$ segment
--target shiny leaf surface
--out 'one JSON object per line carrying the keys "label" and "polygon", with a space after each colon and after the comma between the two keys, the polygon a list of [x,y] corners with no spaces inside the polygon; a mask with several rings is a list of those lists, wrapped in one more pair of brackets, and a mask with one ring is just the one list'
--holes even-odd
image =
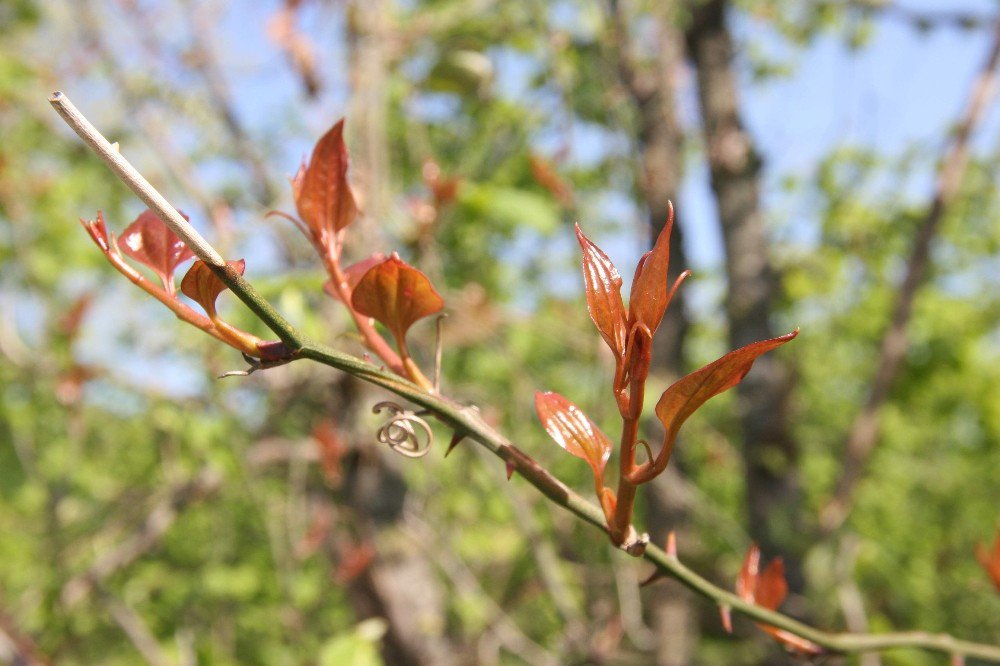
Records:
{"label": "shiny leaf surface", "polygon": [[[175,233],[151,210],[146,210],[137,217],[123,232],[118,240],[119,249],[127,256],[148,267],[158,275],[168,292],[173,292],[173,275],[178,265],[194,257],[193,253]],[[185,219],[189,218],[182,213]]]}
{"label": "shiny leaf surface", "polygon": [[674,217],[673,208],[671,204],[668,218],[652,249],[641,258],[632,285],[629,306],[629,319],[632,324],[642,324],[649,328],[650,333],[654,333],[662,319],[669,303],[668,279],[669,257],[669,246]]}
{"label": "shiny leaf surface", "polygon": [[443,300],[425,275],[399,258],[394,252],[389,258],[371,267],[361,278],[353,290],[351,300],[354,309],[364,315],[375,319],[387,327],[401,344],[409,327],[416,321],[439,311],[443,308]]}
{"label": "shiny leaf surface", "polygon": [[577,238],[582,250],[582,264],[588,309],[591,318],[603,338],[618,358],[624,356],[627,329],[625,310],[621,295],[622,278],[612,262],[600,248],[586,237],[577,224],[576,229]]}
{"label": "shiny leaf surface", "polygon": [[783,336],[754,343],[730,352],[719,359],[682,378],[669,387],[662,395],[656,406],[656,414],[666,430],[666,445],[671,446],[682,424],[702,405],[711,398],[737,385],[750,370],[755,360],[763,354],[778,347],[795,338],[798,333],[797,330]]}
{"label": "shiny leaf surface", "polygon": [[612,443],[604,433],[574,404],[562,395],[552,392],[536,392],[535,397],[536,410],[543,426],[552,439],[567,452],[588,462],[597,477],[601,476],[612,449]]}

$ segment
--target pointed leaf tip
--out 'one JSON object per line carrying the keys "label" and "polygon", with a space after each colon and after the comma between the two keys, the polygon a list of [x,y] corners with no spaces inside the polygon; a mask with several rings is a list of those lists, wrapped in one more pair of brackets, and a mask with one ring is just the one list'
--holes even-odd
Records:
{"label": "pointed leaf tip", "polygon": [[296,207],[300,217],[309,229],[315,241],[322,245],[330,242],[332,235],[348,226],[354,219],[358,210],[355,198],[347,179],[349,161],[348,152],[343,139],[344,120],[341,119],[317,142],[308,165],[301,169],[291,181]]}
{"label": "pointed leaf tip", "polygon": [[418,320],[442,310],[444,301],[423,272],[409,265],[394,253],[391,257],[373,266],[362,276],[353,290],[351,300],[354,309],[366,316],[374,318],[387,327],[401,344],[409,327]]}
{"label": "pointed leaf tip", "polygon": [[108,235],[102,211],[98,211],[95,220],[79,220],[96,245],[106,254],[110,251],[110,247]]}
{"label": "pointed leaf tip", "polygon": [[797,329],[788,334],[771,339],[756,342],[728,353],[719,359],[691,373],[674,383],[663,393],[656,406],[655,412],[665,429],[664,449],[668,455],[681,425],[699,408],[709,399],[737,385],[749,371],[757,358],[795,338],[798,333]]}
{"label": "pointed leaf tip", "polygon": [[588,310],[591,318],[604,340],[619,359],[624,355],[626,342],[627,330],[626,316],[621,294],[622,278],[611,260],[601,249],[584,235],[579,224],[575,224],[577,238],[582,250],[582,266]]}
{"label": "pointed leaf tip", "polygon": [[[197,260],[186,273],[181,283],[181,290],[184,295],[197,302],[212,319],[216,318],[216,301],[219,294],[227,288],[210,267],[201,260]],[[227,265],[243,276],[245,269],[245,261],[241,259],[237,261],[228,261]]]}
{"label": "pointed leaf tip", "polygon": [[[168,292],[173,292],[173,275],[178,265],[194,257],[193,251],[152,211],[147,209],[136,218],[122,233],[119,239],[119,246],[123,254],[146,266],[158,275]],[[187,221],[188,216],[181,213]]]}
{"label": "pointed leaf tip", "polygon": [[560,394],[552,392],[536,392],[535,397],[536,410],[544,428],[553,440],[569,453],[588,462],[594,473],[595,477],[602,478],[604,468],[611,452],[612,444],[608,437],[575,405]]}
{"label": "pointed leaf tip", "polygon": [[669,265],[670,239],[674,220],[673,204],[668,202],[669,210],[667,219],[656,240],[652,249],[641,258],[636,270],[629,299],[629,319],[632,324],[644,324],[649,330],[651,334],[655,332],[663,317],[673,292],[668,292],[667,280]]}

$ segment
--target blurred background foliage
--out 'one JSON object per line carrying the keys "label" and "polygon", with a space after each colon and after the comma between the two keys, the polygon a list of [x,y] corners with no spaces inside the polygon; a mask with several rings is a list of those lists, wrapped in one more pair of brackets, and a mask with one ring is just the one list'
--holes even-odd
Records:
{"label": "blurred background foliage", "polygon": [[[302,362],[239,379],[215,379],[242,364],[233,352],[178,322],[110,269],[75,222],[101,211],[119,232],[142,208],[63,126],[44,100],[60,88],[229,256],[246,256],[251,281],[307,334],[360,354],[344,313],[321,291],[321,269],[291,225],[265,212],[293,208],[286,180],[326,126],[346,115],[354,181],[365,211],[349,235],[351,256],[395,249],[428,273],[445,295],[444,391],[479,406],[489,420],[568,483],[587,490],[589,469],[548,442],[530,406],[535,389],[559,390],[614,432],[609,359],[586,314],[571,223],[579,220],[629,277],[668,194],[676,200],[684,241],[675,250],[675,268],[696,267],[655,381],[661,384],[722,354],[742,333],[732,307],[733,250],[718,219],[725,195],[704,105],[706,61],[691,55],[717,33],[703,30],[718,9],[736,54],[731,66],[764,170],[749,168],[775,287],[758,324],[803,333],[780,353],[779,400],[791,448],[755,450],[745,431],[754,397],[727,393],[686,425],[674,466],[640,518],[658,540],[677,528],[681,558],[729,588],[751,537],[790,559],[794,595],[785,608],[824,628],[859,631],[918,628],[985,642],[1000,642],[1000,599],[973,557],[974,543],[991,539],[1000,518],[1000,282],[996,113],[977,132],[959,194],[946,210],[908,326],[909,351],[881,412],[881,431],[842,526],[824,530],[819,518],[842,473],[845,437],[865,399],[916,230],[927,211],[942,147],[991,33],[993,4],[899,2],[617,2],[457,0],[278,1],[4,0],[0,13],[0,663],[19,663],[17,655],[69,664],[386,663],[783,663],[782,653],[746,621],[726,637],[712,607],[667,584],[639,591],[646,569],[552,507],[470,444],[441,459],[448,432],[421,462],[399,460],[375,444],[377,390]],[[867,109],[850,116],[860,127],[807,142],[771,129],[804,125],[840,100],[808,86],[850,86],[850,78],[808,69],[818,48],[834,52],[850,73],[880,43],[945,62],[938,75],[964,84],[944,116],[910,112],[921,133],[904,141],[881,141]],[[880,122],[938,92],[912,67],[879,94]],[[754,483],[755,468],[787,481],[789,505],[775,510]],[[938,657],[898,651],[852,663],[932,664]],[[656,130],[674,124],[667,159],[674,175],[655,166]],[[414,329],[425,368],[433,358],[433,325]],[[248,313],[228,302],[231,321],[264,334]],[[792,79],[804,83],[771,106],[767,95]]]}

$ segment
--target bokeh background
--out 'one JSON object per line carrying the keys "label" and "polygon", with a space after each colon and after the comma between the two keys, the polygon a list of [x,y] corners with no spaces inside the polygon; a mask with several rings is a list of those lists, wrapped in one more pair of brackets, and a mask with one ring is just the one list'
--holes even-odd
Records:
{"label": "bokeh background", "polygon": [[[110,268],[76,222],[101,210],[117,233],[143,208],[47,107],[47,94],[60,88],[226,255],[247,258],[249,279],[310,336],[361,353],[344,312],[322,292],[322,269],[293,225],[266,212],[293,209],[287,179],[334,120],[346,116],[353,180],[365,211],[351,232],[350,257],[393,248],[429,274],[445,295],[444,391],[468,402],[568,483],[589,490],[589,468],[548,441],[532,410],[535,389],[560,390],[613,432],[612,363],[586,314],[572,223],[577,221],[611,255],[627,280],[673,199],[678,213],[671,269],[695,271],[660,332],[651,392],[736,345],[801,327],[800,337],[757,365],[740,390],[715,399],[685,426],[669,473],[643,493],[638,519],[659,543],[676,529],[682,560],[729,588],[751,539],[785,560],[793,592],[784,609],[824,628],[859,631],[918,628],[990,643],[1000,642],[1000,598],[973,555],[976,542],[992,542],[1000,515],[1000,242],[996,180],[1000,146],[998,103],[974,82],[991,79],[1000,6],[988,0],[769,0],[762,2],[675,0],[286,0],[2,0],[0,15],[0,663],[152,664],[721,664],[784,663],[780,649],[743,619],[725,636],[714,607],[668,582],[638,589],[648,570],[563,513],[470,444],[441,459],[448,432],[420,462],[401,459],[376,445],[370,408],[383,394],[328,369],[300,362],[243,378],[215,378],[244,364],[237,354],[175,319]],[[849,660],[861,664],[938,664],[940,656],[901,651]],[[426,364],[433,356],[433,325],[416,326],[413,345]],[[224,296],[229,319],[264,334],[246,311]],[[960,131],[975,98],[983,111]]]}

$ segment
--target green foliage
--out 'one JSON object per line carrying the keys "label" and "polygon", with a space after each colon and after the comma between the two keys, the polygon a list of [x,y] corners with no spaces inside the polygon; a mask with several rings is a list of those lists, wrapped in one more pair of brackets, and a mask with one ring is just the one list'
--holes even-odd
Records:
{"label": "green foliage", "polygon": [[[198,663],[378,664],[387,626],[360,613],[352,580],[338,578],[346,550],[371,539],[383,563],[408,553],[425,562],[443,596],[438,621],[445,638],[470,650],[505,616],[529,639],[567,660],[585,658],[591,645],[566,638],[575,615],[592,635],[613,635],[619,603],[611,566],[616,554],[590,529],[563,519],[467,442],[441,460],[450,433],[438,428],[436,450],[420,463],[399,465],[372,444],[378,421],[366,412],[379,396],[301,362],[244,379],[214,379],[244,364],[235,352],[186,327],[111,271],[76,222],[101,208],[117,233],[139,209],[128,192],[41,107],[48,86],[68,65],[32,38],[55,35],[80,54],[79,34],[35,2],[0,3],[0,334],[0,604],[56,663],[136,663],[136,648],[112,613],[116,601],[132,609],[171,660],[192,654]],[[636,194],[633,111],[623,100],[604,14],[592,3],[560,3],[561,19],[543,2],[499,3],[497,13],[469,11],[473,3],[451,0],[393,5],[389,26],[420,30],[388,51],[384,128],[368,126],[362,110],[345,125],[353,159],[365,165],[368,132],[383,131],[391,215],[373,230],[441,287],[450,319],[445,323],[444,392],[480,406],[485,417],[574,489],[590,489],[590,471],[549,442],[532,412],[531,395],[542,387],[570,396],[614,441],[617,415],[607,383],[615,365],[588,319],[570,222],[580,219],[620,249],[634,229],[605,205],[609,197]],[[997,157],[984,151],[976,159],[934,251],[931,280],[918,297],[905,369],[890,396],[880,441],[846,530],[855,547],[806,534],[809,609],[819,626],[843,628],[837,593],[846,576],[858,583],[873,631],[915,627],[989,642],[1000,634],[1000,600],[972,556],[974,543],[991,538],[1000,504],[1000,393]],[[813,243],[778,246],[785,299],[777,318],[803,330],[783,351],[798,368],[794,402],[808,515],[819,513],[840,473],[843,438],[864,397],[903,263],[926,202],[919,184],[936,155],[918,146],[898,157],[842,145],[811,173],[796,174],[787,192],[810,201]],[[688,548],[697,566],[721,581],[734,579],[745,547],[744,462],[738,442],[739,403],[729,394],[714,399],[686,423],[675,452],[694,509]],[[199,74],[175,63],[177,77],[138,74],[143,109],[160,105],[150,90],[179,86],[167,111],[203,188],[218,192],[243,185],[246,155],[217,150],[221,126],[199,91]],[[299,262],[288,280],[248,258],[248,277],[306,334],[360,354],[344,310],[321,293],[320,267]],[[159,539],[73,606],[63,601],[65,586],[135,535],[170,493],[207,470],[218,476],[218,489],[184,505]],[[846,41],[863,49],[872,22],[846,22],[840,3],[745,3],[745,10],[799,43],[850,23]],[[428,158],[461,181],[455,198],[427,225],[407,214],[406,199],[429,196],[421,168]],[[697,658],[704,663],[756,663],[767,657],[764,644],[718,635],[714,616],[705,619]],[[578,202],[572,214],[533,176],[528,157],[591,141],[603,146],[591,154],[553,160]],[[699,303],[685,355],[692,369],[725,353],[716,302]],[[349,488],[330,482],[317,460],[313,427],[332,415],[346,440],[342,474],[363,481]],[[254,149],[308,138],[295,119],[274,117]],[[261,209],[238,203],[232,257],[241,256]],[[763,80],[786,73],[788,60],[751,46],[751,66]],[[267,332],[226,294],[219,303],[225,321],[261,336]],[[410,342],[423,368],[433,355],[432,325],[417,323]],[[86,291],[97,294],[78,331],[70,333],[60,321]],[[302,250],[279,230],[268,236],[278,270]],[[567,598],[558,600],[540,564],[539,543],[548,544]],[[296,166],[296,156],[265,155],[268,174],[277,182]],[[104,130],[133,150],[138,114]],[[289,100],[298,117],[328,116],[330,103],[311,107]],[[401,509],[431,533],[420,537],[397,515]],[[617,656],[644,658],[626,635]],[[925,656],[906,651],[884,663],[919,663]],[[325,537],[319,507],[334,507]],[[263,463],[273,450],[304,454]],[[376,469],[393,480],[385,487],[370,481]],[[666,378],[653,377],[651,396],[667,388]],[[660,438],[649,398],[645,415]],[[166,396],[154,378],[173,380]],[[312,530],[324,545],[309,551]],[[356,168],[358,186],[370,173]]]}

